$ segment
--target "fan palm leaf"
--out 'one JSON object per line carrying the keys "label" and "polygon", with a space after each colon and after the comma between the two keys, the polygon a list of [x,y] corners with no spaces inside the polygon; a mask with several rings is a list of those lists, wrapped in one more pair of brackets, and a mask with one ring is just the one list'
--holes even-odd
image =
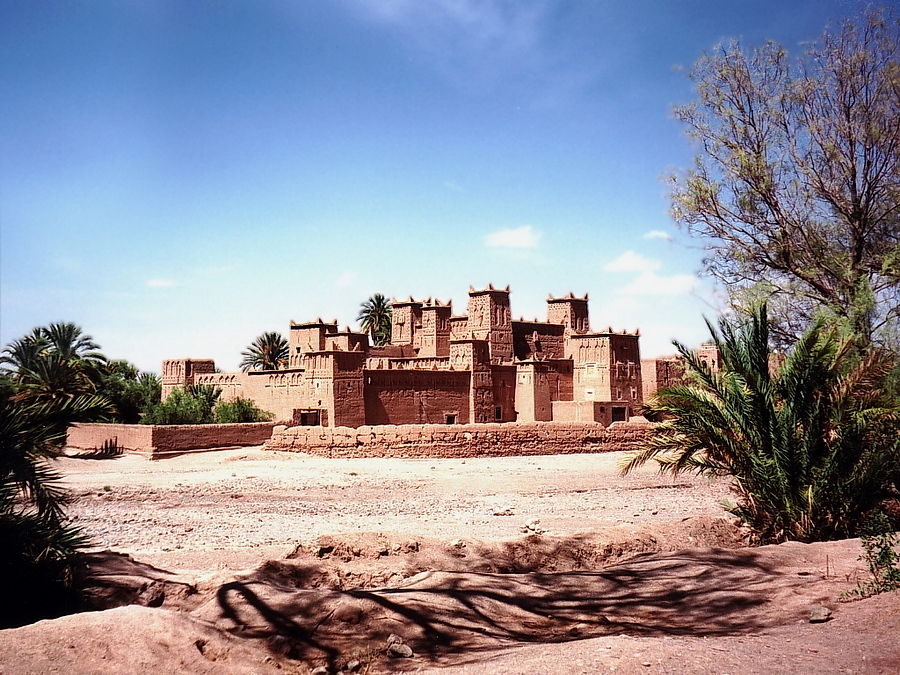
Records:
{"label": "fan palm leaf", "polygon": [[741,501],[732,510],[753,525],[763,539],[777,540],[787,538],[809,540],[852,535],[864,515],[884,496],[900,461],[900,412],[897,401],[883,395],[877,386],[891,365],[891,358],[874,352],[864,359],[851,359],[852,343],[818,321],[802,336],[775,375],[771,372],[766,309],[763,305],[746,321],[735,325],[722,320],[718,329],[708,323],[714,343],[719,350],[724,368],[716,373],[682,345],[676,343],[690,375],[682,385],[662,390],[647,405],[648,416],[660,420],[644,448],[631,456],[623,466],[625,472],[653,459],[662,471],[676,474],[684,471],[732,477]]}
{"label": "fan palm leaf", "polygon": [[360,324],[361,329],[369,334],[374,344],[379,346],[389,344],[391,335],[392,306],[389,300],[382,294],[376,293],[361,304],[357,320]]}
{"label": "fan palm leaf", "polygon": [[276,332],[265,332],[256,338],[241,354],[243,358],[240,364],[241,371],[258,370],[275,370],[286,367],[289,357],[289,345],[286,339],[280,334]]}

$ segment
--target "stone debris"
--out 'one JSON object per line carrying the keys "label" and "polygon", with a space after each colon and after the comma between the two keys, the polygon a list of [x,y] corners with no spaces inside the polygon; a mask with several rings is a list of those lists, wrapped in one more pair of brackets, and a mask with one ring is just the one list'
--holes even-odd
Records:
{"label": "stone debris", "polygon": [[387,640],[387,654],[392,657],[401,658],[409,658],[413,656],[413,650],[407,645],[403,641],[401,637],[395,634],[391,634]]}
{"label": "stone debris", "polygon": [[822,623],[826,622],[832,618],[832,610],[824,606],[818,605],[811,609],[809,617],[809,623]]}
{"label": "stone debris", "polygon": [[401,643],[394,643],[389,645],[387,652],[389,656],[400,658],[409,658],[413,656],[413,650],[408,645]]}
{"label": "stone debris", "polygon": [[521,532],[528,534],[543,534],[547,532],[547,530],[540,527],[540,520],[535,519],[528,522],[521,528]]}

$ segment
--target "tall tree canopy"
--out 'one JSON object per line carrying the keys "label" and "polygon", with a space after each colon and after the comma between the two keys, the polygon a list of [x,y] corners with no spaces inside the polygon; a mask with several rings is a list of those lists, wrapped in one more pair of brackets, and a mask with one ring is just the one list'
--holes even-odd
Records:
{"label": "tall tree canopy", "polygon": [[31,397],[42,400],[69,398],[83,394],[94,393],[107,368],[107,361],[91,336],[84,334],[81,328],[73,323],[65,322],[38,328],[7,346],[0,355],[0,370],[10,377],[21,392],[26,392]]}
{"label": "tall tree canopy", "polygon": [[897,327],[900,316],[900,66],[898,59],[898,21],[892,16],[874,12],[859,26],[847,20],[837,31],[827,33],[800,58],[793,61],[783,47],[771,42],[748,53],[735,41],[726,42],[699,60],[690,74],[697,86],[698,100],[675,111],[701,149],[693,169],[672,178],[673,217],[693,234],[707,239],[707,271],[728,285],[733,304],[741,309],[761,299],[768,299],[779,339],[792,343],[810,317],[824,310],[858,336],[861,344],[898,340]]}
{"label": "tall tree canopy", "polygon": [[376,293],[361,304],[360,312],[357,319],[363,331],[369,333],[375,345],[387,345],[390,341],[391,333],[392,307],[389,300],[382,294]]}
{"label": "tall tree canopy", "polygon": [[241,354],[243,358],[240,364],[241,371],[256,370],[275,370],[286,367],[289,357],[289,345],[286,339],[278,332],[265,332],[256,338]]}

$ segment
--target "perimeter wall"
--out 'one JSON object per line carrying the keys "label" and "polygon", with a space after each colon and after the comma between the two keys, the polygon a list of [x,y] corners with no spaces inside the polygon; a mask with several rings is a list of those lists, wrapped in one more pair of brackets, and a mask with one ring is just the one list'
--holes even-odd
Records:
{"label": "perimeter wall", "polygon": [[266,449],[307,453],[319,456],[341,458],[382,457],[423,458],[458,458],[463,457],[590,453],[637,449],[652,427],[649,422],[614,422],[609,428],[593,422],[540,422],[505,424],[363,426],[358,428],[305,426],[275,428],[271,439],[265,443]]}
{"label": "perimeter wall", "polygon": [[71,425],[68,429],[66,447],[82,450],[98,450],[106,445],[126,451],[149,455],[154,458],[171,454],[203,449],[259,445],[270,438],[274,424],[270,422],[258,423],[186,425],[159,425],[80,423]]}

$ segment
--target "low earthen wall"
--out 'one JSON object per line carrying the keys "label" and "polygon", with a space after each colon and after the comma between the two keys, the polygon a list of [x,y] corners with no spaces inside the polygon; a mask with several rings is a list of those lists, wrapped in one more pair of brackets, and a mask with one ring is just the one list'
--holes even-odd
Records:
{"label": "low earthen wall", "polygon": [[320,456],[338,458],[385,457],[418,458],[456,458],[460,457],[592,453],[637,449],[652,428],[649,423],[615,423],[609,427],[587,422],[531,422],[510,424],[364,426],[358,428],[336,427],[277,427],[265,445],[267,449],[307,453]]}
{"label": "low earthen wall", "polygon": [[259,445],[270,438],[274,424],[270,422],[260,423],[192,425],[136,425],[114,424],[75,424],[69,427],[67,434],[67,447],[89,451],[111,446],[130,452],[145,454],[155,458],[171,454],[215,448]]}

